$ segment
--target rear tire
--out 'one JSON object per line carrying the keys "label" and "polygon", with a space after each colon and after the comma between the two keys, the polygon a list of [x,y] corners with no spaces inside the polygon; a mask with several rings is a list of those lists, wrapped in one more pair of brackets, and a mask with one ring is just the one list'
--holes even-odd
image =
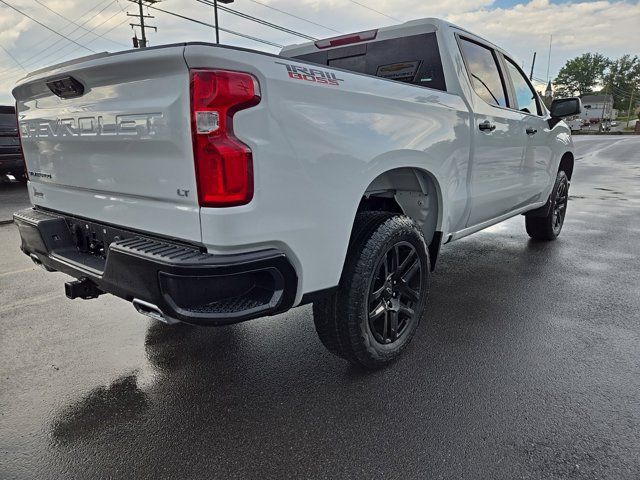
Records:
{"label": "rear tire", "polygon": [[569,181],[565,171],[559,170],[552,192],[549,199],[550,205],[547,216],[539,216],[525,215],[525,225],[528,235],[533,239],[541,241],[548,241],[555,240],[559,235],[562,229],[566,215],[568,200]]}
{"label": "rear tire", "polygon": [[429,255],[421,230],[415,222],[408,217],[386,212],[365,212],[358,215],[354,227],[343,274],[337,292],[323,300],[315,302],[313,308],[315,327],[321,341],[329,351],[357,365],[369,368],[380,368],[396,360],[412,339],[426,306],[429,278]]}

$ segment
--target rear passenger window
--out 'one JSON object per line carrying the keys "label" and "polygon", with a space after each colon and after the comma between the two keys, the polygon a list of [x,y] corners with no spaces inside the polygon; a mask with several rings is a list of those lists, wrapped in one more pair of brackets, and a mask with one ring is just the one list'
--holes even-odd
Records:
{"label": "rear passenger window", "polygon": [[541,115],[541,110],[537,101],[537,95],[519,68],[509,59],[509,58],[505,57],[507,69],[512,81],[515,92],[515,100],[517,104],[511,107],[527,113]]}
{"label": "rear passenger window", "polygon": [[462,54],[472,81],[473,88],[480,97],[488,103],[492,105],[507,107],[507,105],[505,89],[499,72],[496,59],[492,50],[471,41],[461,38],[460,43]]}
{"label": "rear passenger window", "polygon": [[442,65],[435,32],[411,36],[351,45],[294,57],[295,58],[355,72],[362,73],[440,90],[446,91],[446,87]]}

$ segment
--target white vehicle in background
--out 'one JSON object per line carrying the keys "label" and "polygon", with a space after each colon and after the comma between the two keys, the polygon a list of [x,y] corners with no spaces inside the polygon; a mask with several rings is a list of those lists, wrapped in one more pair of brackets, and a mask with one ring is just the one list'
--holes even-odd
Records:
{"label": "white vehicle in background", "polygon": [[565,121],[570,128],[572,132],[581,130],[585,124],[585,123],[584,119],[580,118],[573,118],[575,119]]}
{"label": "white vehicle in background", "polygon": [[434,18],[285,48],[280,55],[202,43],[189,43],[92,56],[29,74],[14,88],[33,208],[15,214],[24,252],[46,269],[62,271],[78,279],[65,284],[68,298],[93,298],[107,291],[131,302],[139,312],[162,321],[218,326],[282,312],[313,301],[315,327],[326,348],[352,362],[374,369],[395,360],[413,337],[426,305],[430,272],[434,269],[441,246],[516,215],[525,214],[526,231],[536,240],[556,239],[564,222],[574,161],[570,129],[560,118],[580,113],[579,99],[557,100],[548,112],[519,66],[504,50],[465,30]]}

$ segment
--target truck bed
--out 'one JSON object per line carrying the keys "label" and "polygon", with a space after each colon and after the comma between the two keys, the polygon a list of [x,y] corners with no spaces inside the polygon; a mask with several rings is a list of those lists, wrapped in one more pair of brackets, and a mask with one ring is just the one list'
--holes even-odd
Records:
{"label": "truck bed", "polygon": [[[212,253],[245,252],[269,247],[284,251],[296,267],[301,282],[296,301],[305,293],[330,287],[342,267],[353,219],[361,198],[371,179],[388,169],[416,166],[446,177],[458,171],[461,181],[449,187],[450,202],[457,206],[467,200],[465,179],[469,157],[469,112],[460,95],[249,50],[201,43],[190,43],[93,57],[41,71],[24,79],[14,88],[30,179],[29,194],[35,206],[127,228],[197,243]],[[206,67],[251,73],[258,81],[261,93],[260,104],[234,115],[234,135],[253,151],[254,196],[249,204],[230,208],[203,208],[198,205],[190,121],[189,69]],[[83,95],[64,100],[51,93],[45,82],[67,76],[76,77],[87,87]],[[293,79],[289,74],[292,66],[313,70],[314,79]],[[324,258],[306,248],[310,233],[327,250]],[[456,228],[464,222],[463,205],[452,218],[445,215],[444,221]],[[322,227],[337,224],[346,226],[338,230]],[[334,83],[319,79],[337,79]]]}

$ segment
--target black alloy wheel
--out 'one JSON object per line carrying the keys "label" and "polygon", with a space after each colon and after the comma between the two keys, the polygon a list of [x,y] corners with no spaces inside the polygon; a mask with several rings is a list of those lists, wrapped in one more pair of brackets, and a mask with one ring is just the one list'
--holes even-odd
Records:
{"label": "black alloy wheel", "polygon": [[[542,209],[538,209],[525,215],[525,224],[527,233],[532,239],[542,241],[549,241],[554,240],[560,235],[566,216],[568,204],[570,183],[567,174],[561,169],[557,174],[553,189],[549,197],[548,204]],[[541,214],[540,210],[545,211]]]}
{"label": "black alloy wheel", "polygon": [[553,204],[552,217],[552,228],[555,235],[559,235],[563,225],[566,213],[568,198],[568,182],[565,176],[563,180],[559,183],[555,199]]}
{"label": "black alloy wheel", "polygon": [[419,302],[422,283],[422,272],[423,266],[414,246],[405,241],[395,244],[386,252],[377,267],[371,282],[367,311],[369,316],[368,321],[370,330],[376,341],[382,344],[390,344],[398,340],[412,325],[415,321],[415,313],[414,306]]}
{"label": "black alloy wheel", "polygon": [[329,296],[314,302],[313,310],[315,327],[321,341],[330,351],[354,364],[370,369],[384,367],[399,358],[414,336],[426,308],[430,273],[430,263],[428,250],[421,227],[411,218],[391,212],[362,212],[356,218],[339,288]]}

